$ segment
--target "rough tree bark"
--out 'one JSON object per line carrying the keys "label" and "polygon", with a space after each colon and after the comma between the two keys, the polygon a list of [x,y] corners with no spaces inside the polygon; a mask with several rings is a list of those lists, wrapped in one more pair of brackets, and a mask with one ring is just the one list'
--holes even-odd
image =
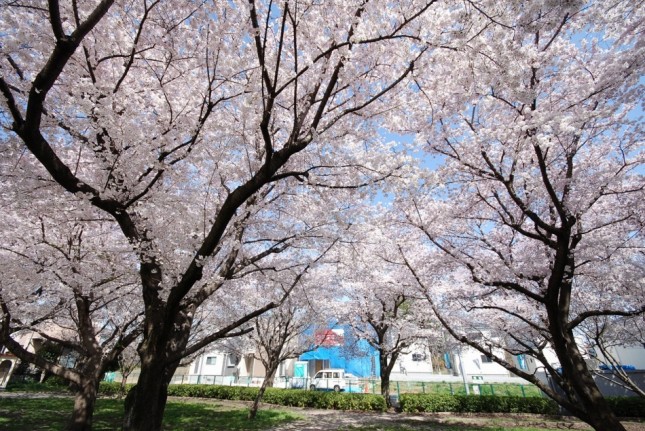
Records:
{"label": "rough tree bark", "polygon": [[276,361],[271,367],[266,369],[267,375],[260,386],[259,391],[249,411],[248,418],[252,420],[256,419],[260,403],[267,388],[273,387],[273,383],[277,369],[280,363]]}
{"label": "rough tree bark", "polygon": [[[106,181],[102,179],[103,170],[82,173],[56,151],[56,144],[49,141],[49,131],[40,126],[47,113],[45,100],[87,34],[93,30],[113,5],[113,0],[102,0],[90,14],[76,13],[76,29],[67,35],[69,21],[63,25],[59,2],[50,0],[46,11],[56,43],[49,52],[44,53],[47,63],[38,71],[27,95],[17,91],[0,76],[0,91],[12,121],[11,128],[53,180],[68,193],[99,210],[118,225],[124,238],[130,243],[140,278],[142,295],[145,306],[143,340],[138,349],[141,355],[141,373],[138,383],[127,399],[124,426],[125,431],[160,430],[168,385],[182,355],[190,354],[186,349],[193,313],[216,289],[211,286],[195,288],[204,275],[204,260],[214,256],[223,257],[223,270],[217,275],[223,280],[230,280],[238,257],[235,246],[228,256],[223,238],[238,227],[232,221],[247,202],[270,184],[292,178],[303,183],[319,166],[294,166],[295,172],[285,168],[292,157],[304,150],[323,133],[331,130],[345,118],[352,118],[389,93],[412,73],[416,61],[428,48],[424,47],[411,54],[411,58],[392,76],[377,85],[366,85],[367,93],[356,99],[345,100],[339,95],[347,88],[340,80],[352,56],[340,50],[351,51],[353,47],[400,39],[407,26],[432,5],[434,0],[420,6],[392,28],[390,33],[355,45],[354,33],[366,5],[357,6],[347,23],[345,34],[329,42],[322,52],[313,53],[313,64],[297,65],[299,55],[295,55],[293,70],[282,73],[290,48],[295,52],[302,48],[297,26],[299,19],[286,3],[280,17],[273,17],[274,9],[260,10],[268,16],[260,18],[254,1],[249,2],[248,19],[254,31],[241,35],[252,40],[249,51],[257,55],[254,67],[261,71],[257,80],[249,82],[242,92],[222,95],[215,92],[214,78],[209,81],[201,107],[194,108],[199,120],[185,131],[178,146],[158,147],[154,141],[149,148],[153,165],[140,177],[129,183],[112,167]],[[226,181],[222,178],[222,199],[204,227],[201,242],[191,246],[191,259],[177,274],[168,274],[163,263],[165,258],[155,245],[154,231],[137,208],[165,178],[165,173],[189,154],[196,143],[208,139],[202,129],[218,104],[251,92],[251,83],[260,97],[252,102],[261,112],[261,119],[254,129],[258,136],[257,159],[244,176]],[[98,133],[77,133],[62,120],[56,133],[69,133],[70,142],[98,153],[115,151],[115,157],[128,158],[127,151],[106,144],[117,139],[101,121],[94,121]],[[130,79],[131,66],[148,47],[137,46],[137,35],[123,73],[110,91],[95,88],[98,99],[119,94],[119,87]],[[276,124],[282,120],[276,112],[287,92],[293,100],[293,121],[289,119],[290,131]],[[267,41],[269,30],[260,24],[265,22],[282,27],[274,52]],[[149,12],[163,2],[150,2],[138,21],[140,25],[134,33],[143,31],[143,23]],[[280,243],[261,253],[253,264],[266,256],[283,250]],[[86,69],[91,76],[95,65],[84,47]],[[249,319],[238,321],[217,336],[225,336]],[[205,53],[208,64],[197,66],[207,69],[214,61],[208,48]],[[245,317],[250,317],[277,305],[272,303]],[[196,347],[202,348],[218,338],[209,337]],[[234,76],[252,76],[248,69],[235,72]],[[123,56],[118,52],[99,61],[106,61]],[[184,127],[182,121],[170,124],[170,129]],[[194,9],[184,20],[198,19]],[[305,77],[316,85],[304,87]],[[137,146],[128,141],[123,147]],[[173,280],[161,282],[166,275]],[[185,149],[187,154],[176,156]],[[122,123],[117,128],[122,133]]]}

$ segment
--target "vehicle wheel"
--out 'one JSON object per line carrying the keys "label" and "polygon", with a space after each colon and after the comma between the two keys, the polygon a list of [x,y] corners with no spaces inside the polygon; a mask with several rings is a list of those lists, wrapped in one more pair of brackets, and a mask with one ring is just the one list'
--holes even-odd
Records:
{"label": "vehicle wheel", "polygon": [[316,390],[316,386],[312,384],[312,385],[309,386],[310,390],[314,391]]}
{"label": "vehicle wheel", "polygon": [[340,392],[340,387],[339,385],[335,385],[334,387],[334,391],[336,392]]}

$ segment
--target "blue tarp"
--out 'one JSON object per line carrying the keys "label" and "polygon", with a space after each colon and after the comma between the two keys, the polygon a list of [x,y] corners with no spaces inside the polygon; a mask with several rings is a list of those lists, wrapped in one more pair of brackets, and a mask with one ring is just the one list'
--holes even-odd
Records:
{"label": "blue tarp", "polygon": [[[617,366],[619,367],[623,370],[628,371],[634,371],[636,370],[635,366],[631,365],[621,365]],[[614,368],[613,366],[609,366],[605,364],[601,364],[600,366],[599,364],[599,369],[606,371],[611,370],[615,369]]]}
{"label": "blue tarp", "polygon": [[299,360],[303,361],[320,360],[329,360],[329,368],[342,368],[348,373],[353,374],[358,377],[365,378],[373,376],[378,376],[380,372],[378,357],[378,352],[364,340],[355,340],[351,335],[349,328],[344,328],[345,334],[344,339],[345,345],[341,346],[320,347],[313,351],[304,354],[300,356]]}
{"label": "blue tarp", "polygon": [[519,367],[522,370],[526,370],[527,368],[525,359],[525,355],[521,354],[516,356]]}
{"label": "blue tarp", "polygon": [[446,369],[451,369],[452,367],[450,356],[450,354],[449,353],[445,353],[444,356],[444,361]]}

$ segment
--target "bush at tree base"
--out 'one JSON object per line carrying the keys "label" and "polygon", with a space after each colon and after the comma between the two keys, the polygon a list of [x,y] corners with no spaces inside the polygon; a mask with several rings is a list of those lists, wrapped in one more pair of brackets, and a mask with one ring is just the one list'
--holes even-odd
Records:
{"label": "bush at tree base", "polygon": [[[554,415],[559,413],[559,409],[556,403],[548,398],[509,396],[426,394],[402,394],[399,401],[402,411],[410,413],[429,412],[480,413],[525,413]],[[343,410],[378,411],[388,410],[382,395],[308,391],[296,389],[267,388],[262,401],[271,404],[287,406]],[[168,396],[209,398],[227,400],[253,401],[259,389],[254,387],[186,384],[169,386]],[[617,416],[645,418],[645,400],[635,397],[608,397],[607,401]],[[121,388],[119,383],[100,382],[100,395],[107,396],[125,395],[120,393]],[[128,384],[125,390],[129,391],[134,385]]]}
{"label": "bush at tree base", "polygon": [[[375,411],[385,411],[387,407],[384,398],[380,395],[309,391],[297,389],[266,388],[262,401],[266,403],[287,406],[316,408],[321,409]],[[253,401],[257,395],[259,388],[253,387],[231,386],[211,385],[184,384],[180,385],[170,385],[168,389],[168,396],[209,398],[227,400]],[[100,395],[108,396],[125,395],[120,393],[120,383],[101,382],[99,391]],[[127,392],[135,385],[126,385]]]}
{"label": "bush at tree base", "polygon": [[645,399],[637,397],[608,397],[606,399],[610,406],[610,407],[618,417],[632,417],[645,418]]}
{"label": "bush at tree base", "polygon": [[[422,412],[445,412],[468,413],[511,413],[558,414],[559,410],[558,406],[554,401],[547,398],[531,397],[527,398],[514,396],[460,395],[426,394],[401,394],[400,403],[402,411],[411,413]],[[620,417],[636,417],[645,418],[645,400],[635,397],[615,397],[606,399],[615,414]]]}

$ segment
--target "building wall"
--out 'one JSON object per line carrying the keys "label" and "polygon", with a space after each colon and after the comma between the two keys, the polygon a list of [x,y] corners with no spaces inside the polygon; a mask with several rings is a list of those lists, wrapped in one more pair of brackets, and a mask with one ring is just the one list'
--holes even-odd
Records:
{"label": "building wall", "polygon": [[254,378],[264,378],[266,374],[266,371],[264,366],[260,360],[255,358],[251,354],[243,356],[239,363],[239,377]]}
{"label": "building wall", "polygon": [[[595,375],[594,379],[604,396],[614,397],[625,396],[639,396],[631,390],[626,388],[624,384],[615,376],[610,372],[603,372],[599,375]],[[637,386],[643,390],[645,390],[645,371],[641,370],[635,371],[627,371],[628,376],[634,383]]]}
{"label": "building wall", "polygon": [[10,353],[6,353],[2,352],[3,348],[0,348],[0,389],[4,389],[7,385],[15,367],[18,363],[18,359]]}
{"label": "building wall", "polygon": [[[610,353],[621,365],[628,366],[634,366],[636,370],[645,370],[645,347],[642,345],[636,345],[634,346],[623,346],[611,348]],[[599,359],[602,359],[602,355],[599,355]]]}
{"label": "building wall", "polygon": [[431,352],[424,346],[414,345],[407,351],[399,356],[392,372],[403,374],[426,373],[433,373],[432,359]]}
{"label": "building wall", "polygon": [[[453,370],[455,374],[459,375],[463,374],[468,377],[474,382],[481,380],[486,381],[487,378],[501,376],[506,377],[510,375],[509,371],[486,356],[471,348],[463,348],[460,352],[453,354]],[[500,350],[493,353],[503,358],[505,352]]]}
{"label": "building wall", "polygon": [[[635,367],[636,370],[645,370],[645,347],[641,345],[633,346],[622,346],[610,348],[610,352],[615,359],[622,365]],[[549,364],[556,369],[560,367],[558,358],[552,349],[548,348],[542,351]],[[535,359],[526,355],[525,360],[529,373],[539,369],[544,366]],[[596,351],[599,357],[588,357],[587,362],[591,369],[597,369],[598,365],[603,362],[603,357],[601,353]]]}
{"label": "building wall", "polygon": [[[532,373],[538,371],[544,367],[542,363],[536,360],[535,358],[525,355],[524,358],[526,367],[528,372]],[[543,353],[548,363],[554,368],[558,368],[560,363],[555,353],[552,349],[544,349]]]}
{"label": "building wall", "polygon": [[[419,345],[410,348],[398,358],[391,376],[392,381],[401,380],[433,381],[439,379],[455,379],[462,380],[464,373],[468,383],[477,383],[518,379],[502,366],[488,359],[479,352],[464,345],[459,352],[454,352],[448,355],[450,369],[444,368],[443,354],[435,355],[436,366],[433,366],[432,352],[424,346]],[[266,372],[261,362],[249,354],[238,360],[227,353],[212,350],[196,359],[181,376],[176,375],[173,381],[177,383],[183,382],[197,383],[240,384],[258,385],[264,379]],[[300,359],[306,362],[306,371],[310,377],[323,368],[341,368],[362,378],[372,377],[372,373],[363,374],[351,370],[355,360],[361,363],[378,362],[374,351],[368,351],[369,355],[362,354],[355,358],[344,358],[348,352],[338,347],[325,347],[303,355]],[[645,349],[639,346],[617,350],[618,356],[624,365],[633,365],[638,369],[645,369]],[[531,357],[525,356],[522,358],[506,357],[528,372],[542,371],[543,365]],[[291,380],[294,376],[294,367],[295,359],[290,359],[281,364],[276,373],[276,382]],[[555,368],[559,368],[559,363],[553,350],[548,349],[543,352],[550,364]],[[501,350],[494,353],[503,357],[505,353]]]}

